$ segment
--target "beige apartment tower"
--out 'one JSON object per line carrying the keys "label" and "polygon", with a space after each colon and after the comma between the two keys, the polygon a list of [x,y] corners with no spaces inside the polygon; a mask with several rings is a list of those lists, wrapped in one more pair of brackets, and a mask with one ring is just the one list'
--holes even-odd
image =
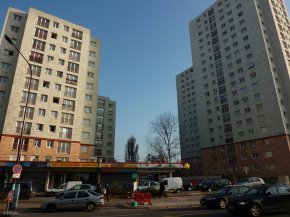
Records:
{"label": "beige apartment tower", "polygon": [[91,30],[32,8],[26,13],[9,7],[2,31],[0,45],[0,134],[0,160],[16,160],[18,143],[25,105],[25,101],[28,89],[30,73],[28,65],[11,44],[5,40],[4,35],[7,34],[32,66],[31,92],[29,96],[26,120],[24,124],[24,138],[21,153],[21,161],[89,161],[94,154],[94,149],[96,122],[99,62],[100,50],[100,44],[99,40],[91,36]]}
{"label": "beige apartment tower", "polygon": [[180,124],[181,152],[182,159],[191,162],[193,175],[213,175],[234,174],[238,176],[251,175],[272,178],[290,174],[290,160],[289,143],[290,121],[290,33],[290,26],[287,11],[284,0],[218,0],[192,21],[189,25],[192,55],[192,67],[176,76],[179,118]]}

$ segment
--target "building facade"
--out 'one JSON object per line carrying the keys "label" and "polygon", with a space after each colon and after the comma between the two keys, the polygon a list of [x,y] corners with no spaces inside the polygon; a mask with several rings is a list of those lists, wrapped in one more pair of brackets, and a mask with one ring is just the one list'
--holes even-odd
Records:
{"label": "building facade", "polygon": [[[99,40],[91,36],[91,30],[32,8],[26,13],[9,7],[3,28],[0,44],[1,55],[0,60],[0,132],[1,136],[0,147],[0,160],[16,160],[17,151],[19,143],[20,132],[23,128],[23,143],[21,147],[21,161],[87,161],[94,155],[94,150],[96,122],[100,44]],[[31,72],[26,62],[10,44],[4,38],[5,33],[9,36],[20,51],[29,62],[31,66]],[[31,88],[29,96],[25,122],[22,129],[22,124],[29,84]],[[30,73],[32,74],[31,83],[29,83]]]}
{"label": "building facade", "polygon": [[111,100],[107,97],[102,96],[98,96],[97,111],[96,125],[95,146],[94,158],[98,160],[99,159],[101,159],[101,161],[110,161],[110,162],[114,161],[115,139],[115,135],[116,113],[116,102]]}
{"label": "building facade", "polygon": [[289,94],[290,82],[289,78],[290,56],[289,30],[290,26],[286,7],[284,0],[237,0],[233,1],[225,0],[219,0],[189,23],[193,67],[181,73],[176,77],[179,116],[182,159],[191,162],[192,173],[207,175],[219,175],[226,174],[249,175],[253,174],[263,177],[275,177],[283,175],[290,175],[289,131],[290,127],[290,98]]}

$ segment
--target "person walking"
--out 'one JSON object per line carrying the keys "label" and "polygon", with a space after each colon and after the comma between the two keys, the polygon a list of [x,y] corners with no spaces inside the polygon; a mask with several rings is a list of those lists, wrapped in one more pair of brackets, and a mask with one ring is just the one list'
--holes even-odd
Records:
{"label": "person walking", "polygon": [[166,197],[165,190],[165,186],[164,182],[161,182],[160,185],[160,191],[159,194],[160,192],[159,197],[160,199],[162,196]]}
{"label": "person walking", "polygon": [[104,188],[105,188],[106,193],[105,193],[108,203],[110,201],[109,188],[109,187],[108,183],[106,183]]}

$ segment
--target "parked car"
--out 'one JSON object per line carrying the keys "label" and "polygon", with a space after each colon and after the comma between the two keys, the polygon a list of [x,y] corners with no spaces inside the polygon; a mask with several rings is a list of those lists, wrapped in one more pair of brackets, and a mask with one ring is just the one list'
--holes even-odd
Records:
{"label": "parked car", "polygon": [[[31,181],[20,181],[22,182],[17,182],[17,184],[20,184],[20,188],[19,199],[29,199],[35,196],[36,189],[34,185]],[[13,183],[5,183],[0,186],[0,190],[1,194],[2,194],[6,197],[9,191],[11,191]]]}
{"label": "parked car", "polygon": [[289,186],[281,185],[262,185],[253,187],[249,190],[239,197],[228,197],[228,204],[227,209],[229,213],[236,214],[247,214],[254,217],[257,217],[266,212],[280,211],[284,211],[289,210],[290,212],[290,197]]}
{"label": "parked car", "polygon": [[51,195],[55,195],[56,192],[58,192],[66,190],[71,188],[75,186],[76,185],[82,184],[82,181],[69,181],[69,182],[61,184],[61,185],[56,188],[51,188],[46,190],[47,194],[51,196]]}
{"label": "parked car", "polygon": [[231,183],[228,179],[222,178],[213,178],[215,179],[210,179],[203,184],[200,188],[202,191],[206,191],[210,192],[212,191],[216,191],[228,185],[231,185]]}
{"label": "parked car", "polygon": [[230,196],[237,195],[235,196],[240,195],[244,193],[251,188],[248,186],[228,185],[230,186],[227,186],[218,190],[217,192],[203,196],[200,200],[200,204],[209,208],[216,207],[223,209],[226,208],[227,204],[227,197]]}
{"label": "parked car", "polygon": [[154,181],[149,181],[151,182],[146,182],[141,185],[137,187],[136,191],[147,190],[145,189],[151,188],[155,189],[159,191],[160,187],[160,184],[159,183]]}
{"label": "parked car", "polygon": [[87,190],[96,191],[97,187],[93,185],[89,184],[78,184],[72,187],[72,188],[61,191],[55,193],[55,196],[58,197],[70,191],[77,190]]}
{"label": "parked car", "polygon": [[208,181],[212,179],[208,178],[206,179],[204,179],[197,184],[195,189],[197,190],[201,190],[201,187]]}
{"label": "parked car", "polygon": [[241,180],[236,183],[238,185],[254,186],[262,185],[265,184],[264,180],[262,178],[256,177],[248,177],[246,178],[245,178]]}
{"label": "parked car", "polygon": [[99,206],[104,205],[104,200],[102,195],[96,192],[89,190],[75,190],[67,192],[66,193],[57,198],[46,201],[41,204],[41,209],[47,212],[54,212],[58,210],[69,209],[69,210],[74,209],[84,209],[91,212],[91,211],[95,210],[96,206]]}
{"label": "parked car", "polygon": [[186,191],[191,191],[195,188],[194,187],[191,180],[183,180],[183,190]]}
{"label": "parked car", "polygon": [[183,182],[181,177],[167,177],[169,178],[165,178],[160,181],[163,182],[165,187],[165,192],[173,192],[180,193],[183,189]]}

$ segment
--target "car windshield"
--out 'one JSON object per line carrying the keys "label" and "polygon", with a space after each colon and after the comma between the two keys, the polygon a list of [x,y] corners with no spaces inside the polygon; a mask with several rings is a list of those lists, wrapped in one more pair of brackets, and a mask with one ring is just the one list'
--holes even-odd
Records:
{"label": "car windshield", "polygon": [[224,193],[228,192],[231,188],[226,187],[224,188],[219,189],[216,193]]}
{"label": "car windshield", "polygon": [[258,187],[254,187],[256,188],[252,188],[244,193],[246,194],[244,195],[263,195],[264,194],[266,189],[264,188]]}
{"label": "car windshield", "polygon": [[67,183],[61,185],[57,188],[60,189],[66,189]]}

